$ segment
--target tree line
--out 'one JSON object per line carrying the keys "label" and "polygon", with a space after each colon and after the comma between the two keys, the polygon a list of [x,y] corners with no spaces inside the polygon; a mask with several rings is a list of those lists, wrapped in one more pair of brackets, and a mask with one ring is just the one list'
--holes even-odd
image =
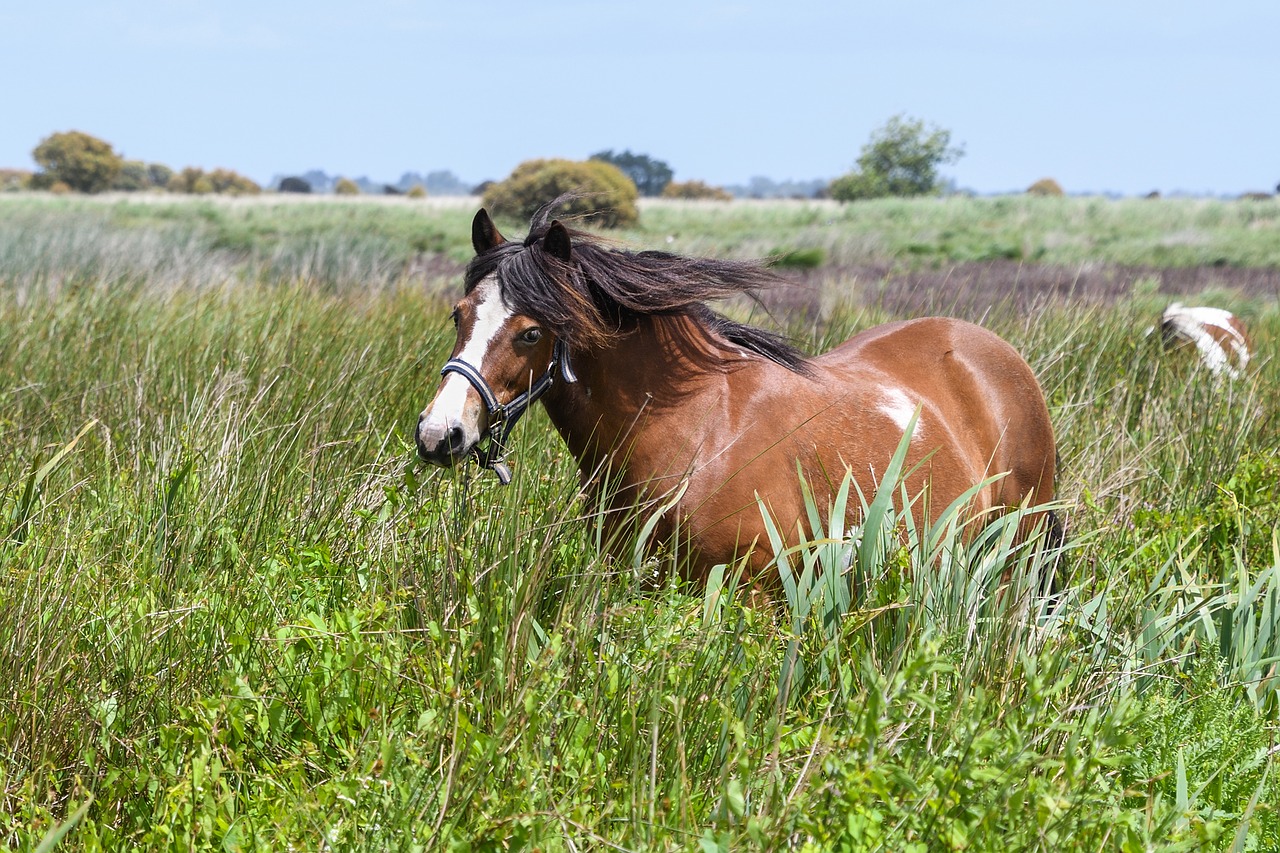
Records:
{"label": "tree line", "polygon": [[[830,182],[821,181],[777,183],[764,178],[753,178],[749,185],[730,190],[695,180],[675,181],[671,164],[647,154],[609,149],[593,153],[586,162],[602,164],[624,176],[638,196],[695,199],[730,199],[733,195],[827,197],[843,201],[890,196],[936,195],[942,186],[937,168],[962,156],[964,148],[950,145],[950,132],[904,116],[895,116],[864,145],[855,170]],[[177,172],[165,165],[125,159],[108,142],[75,130],[50,134],[33,150],[33,157],[41,171],[0,170],[0,189],[33,189],[88,193],[158,189],[187,193],[257,194],[263,187],[233,170],[189,167]],[[388,194],[425,195],[430,184],[436,182],[445,195],[466,187],[450,172],[406,173],[396,185],[378,185],[365,179],[332,178],[315,169],[302,175],[286,176],[273,181],[277,189],[287,192],[327,191],[346,195],[381,191]],[[523,163],[506,181],[531,173]],[[554,170],[564,171],[569,161],[554,161],[550,161]],[[486,183],[471,190],[485,195],[491,184]],[[583,174],[605,175],[589,166]],[[584,191],[605,190],[592,182]]]}
{"label": "tree line", "polygon": [[133,191],[156,189],[195,194],[218,193],[238,195],[259,193],[262,189],[256,182],[230,169],[219,168],[208,171],[193,166],[176,171],[164,164],[125,159],[110,143],[80,131],[56,132],[42,140],[31,153],[40,170],[34,173],[11,169],[0,172],[0,189],[28,189],[58,192],[97,193],[110,190]]}
{"label": "tree line", "polygon": [[[875,130],[862,148],[852,171],[833,180],[783,181],[754,176],[746,185],[718,187],[699,180],[675,181],[671,164],[647,154],[609,149],[593,153],[586,162],[600,164],[621,174],[639,196],[687,199],[776,198],[829,198],[844,202],[885,197],[937,196],[949,188],[939,168],[958,161],[965,153],[963,145],[952,145],[951,131],[899,113]],[[185,193],[256,194],[264,189],[247,177],[228,169],[205,170],[189,166],[178,173],[162,164],[125,159],[106,142],[79,131],[55,133],[41,141],[32,154],[41,171],[33,173],[15,169],[0,169],[0,191],[31,189],[87,193],[160,189]],[[494,181],[471,187],[446,169],[422,174],[407,171],[396,184],[379,184],[364,178],[332,177],[317,169],[300,175],[276,176],[271,187],[284,192],[328,192],[343,195],[370,193],[413,196],[474,194],[488,196]],[[573,160],[523,162],[503,183],[529,184],[530,163],[540,163],[557,174],[554,179],[531,182],[536,191],[561,182],[561,173],[604,175],[597,170],[565,167]],[[1026,189],[1029,194],[1057,196],[1065,193],[1053,178],[1042,178]],[[610,194],[611,178],[577,187],[580,192]],[[1243,193],[1243,199],[1272,198],[1269,192]]]}

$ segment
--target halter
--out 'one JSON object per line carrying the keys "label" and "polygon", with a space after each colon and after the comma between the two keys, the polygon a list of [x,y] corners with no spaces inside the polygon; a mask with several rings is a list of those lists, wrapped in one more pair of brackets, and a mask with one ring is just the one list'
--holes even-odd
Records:
{"label": "halter", "polygon": [[501,404],[491,388],[478,369],[462,359],[450,359],[440,371],[442,377],[450,373],[457,373],[467,380],[479,394],[488,411],[488,447],[482,451],[478,444],[472,448],[472,453],[480,467],[494,471],[503,486],[511,482],[511,472],[505,461],[505,441],[517,422],[531,405],[539,399],[553,384],[557,372],[566,383],[576,383],[577,379],[569,363],[567,348],[559,338],[553,347],[552,358],[546,370],[529,388],[505,404]]}

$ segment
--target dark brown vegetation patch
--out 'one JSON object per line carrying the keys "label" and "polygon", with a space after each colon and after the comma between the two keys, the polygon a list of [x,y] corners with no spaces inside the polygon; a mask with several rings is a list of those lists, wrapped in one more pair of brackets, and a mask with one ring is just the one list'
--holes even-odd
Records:
{"label": "dark brown vegetation patch", "polygon": [[1280,269],[1219,266],[1160,268],[1091,264],[1074,267],[1028,264],[1011,260],[959,262],[937,268],[909,269],[887,264],[829,266],[811,270],[781,270],[788,283],[763,296],[765,304],[779,318],[813,318],[819,315],[825,294],[842,291],[861,304],[878,305],[895,314],[919,315],[934,314],[978,318],[997,305],[1025,312],[1050,302],[1066,301],[1107,304],[1140,292],[1165,295],[1175,299],[1217,289],[1251,298],[1280,298]]}
{"label": "dark brown vegetation patch", "polygon": [[[1029,264],[1011,260],[956,262],[936,269],[909,269],[889,264],[830,265],[812,269],[775,269],[785,283],[761,295],[763,304],[779,321],[816,319],[832,302],[832,293],[845,293],[855,305],[878,306],[895,315],[912,316],[939,314],[979,320],[995,306],[1024,313],[1054,302],[1110,304],[1138,293],[1167,296],[1170,302],[1217,290],[1246,299],[1280,299],[1280,268],[1209,266],[1163,268],[1092,264],[1075,267]],[[409,277],[452,284],[460,280],[465,266],[441,253],[418,254],[405,269]]]}

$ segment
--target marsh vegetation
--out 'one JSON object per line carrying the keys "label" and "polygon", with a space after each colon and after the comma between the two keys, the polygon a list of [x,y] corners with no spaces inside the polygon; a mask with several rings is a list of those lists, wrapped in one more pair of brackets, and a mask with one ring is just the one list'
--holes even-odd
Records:
{"label": "marsh vegetation", "polygon": [[[467,256],[471,207],[393,200],[305,202],[30,197],[0,198],[0,725],[0,832],[18,850],[59,838],[66,849],[353,849],[1268,850],[1280,847],[1280,470],[1276,350],[1280,204],[1039,198],[816,203],[642,203],[640,225],[621,238],[640,247],[741,257],[820,249],[817,268],[784,270],[805,296],[801,309],[728,306],[745,319],[781,327],[812,352],[923,305],[974,314],[1021,349],[1048,397],[1061,454],[1059,487],[1070,529],[1057,601],[1035,594],[1046,558],[1014,547],[998,525],[979,537],[939,528],[904,541],[885,501],[863,529],[830,530],[818,506],[810,546],[784,556],[792,581],[782,613],[756,612],[733,594],[731,565],[709,589],[642,589],[643,565],[601,558],[600,527],[580,503],[574,463],[538,411],[512,437],[512,486],[466,471],[424,470],[414,459],[411,430],[453,342],[447,309]],[[1245,316],[1257,346],[1256,369],[1237,382],[1214,382],[1148,336],[1182,270],[1201,271],[1188,288]],[[945,271],[992,258],[1044,269],[1132,271],[1106,294],[1000,293],[949,301]],[[913,301],[896,300],[902,281],[937,274]]]}

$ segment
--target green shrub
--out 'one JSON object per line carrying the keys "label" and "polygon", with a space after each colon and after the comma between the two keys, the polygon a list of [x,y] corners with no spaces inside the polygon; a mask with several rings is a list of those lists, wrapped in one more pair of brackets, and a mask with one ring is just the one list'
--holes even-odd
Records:
{"label": "green shrub", "polygon": [[204,194],[255,195],[261,192],[260,186],[252,180],[229,169],[217,169],[207,173],[197,167],[187,167],[181,172],[172,176],[168,182],[168,189],[173,192],[191,194]]}
{"label": "green shrub", "polygon": [[278,191],[283,193],[308,194],[312,193],[312,186],[310,182],[298,176],[290,176],[282,179],[277,187]]}
{"label": "green shrub", "polygon": [[830,197],[839,201],[852,201],[884,197],[890,194],[887,184],[880,174],[855,171],[833,180],[828,188]]}
{"label": "green shrub", "polygon": [[506,180],[490,185],[483,196],[485,206],[497,216],[526,220],[544,204],[565,193],[574,193],[579,195],[560,209],[562,215],[583,217],[594,224],[606,227],[632,226],[638,222],[639,216],[636,204],[638,193],[634,183],[616,167],[602,161],[574,161],[559,159],[538,159],[522,162]]}
{"label": "green shrub", "polygon": [[1057,181],[1051,178],[1042,178],[1031,185],[1025,192],[1030,195],[1049,197],[1061,197],[1065,195],[1062,187]]}
{"label": "green shrub", "polygon": [[662,197],[666,198],[696,200],[732,201],[733,195],[721,187],[713,186],[699,180],[690,180],[681,182],[670,182],[663,190]]}
{"label": "green shrub", "polygon": [[151,185],[150,177],[147,166],[143,161],[131,160],[124,163],[119,173],[111,185],[111,189],[130,192],[148,189]]}
{"label": "green shrub", "polygon": [[261,191],[261,187],[253,180],[232,170],[219,168],[207,174],[215,192],[222,194],[237,195],[258,195]]}
{"label": "green shrub", "polygon": [[420,184],[415,184],[407,191],[406,196],[411,199],[423,199],[427,197],[427,190]]}
{"label": "green shrub", "polygon": [[[173,174],[167,185],[168,190],[175,193],[194,194],[198,192],[196,186],[203,180],[207,185],[208,181],[202,169],[195,167],[186,167],[180,172]],[[212,186],[208,185],[208,189],[203,192],[212,192]]]}
{"label": "green shrub", "polygon": [[360,195],[360,188],[355,182],[348,178],[343,177],[339,179],[335,185],[334,191],[336,195],[347,196]]}
{"label": "green shrub", "polygon": [[48,177],[48,186],[61,182],[71,190],[87,193],[95,193],[108,189],[122,169],[124,161],[113,149],[109,143],[79,131],[70,131],[62,133],[55,133],[44,139],[33,151],[33,157]]}
{"label": "green shrub", "polygon": [[820,246],[802,249],[792,249],[776,248],[770,251],[767,256],[771,266],[783,268],[810,269],[820,267],[825,260],[825,252]]}
{"label": "green shrub", "polygon": [[174,175],[174,171],[166,165],[158,163],[154,163],[147,166],[150,185],[159,188],[166,188]]}

